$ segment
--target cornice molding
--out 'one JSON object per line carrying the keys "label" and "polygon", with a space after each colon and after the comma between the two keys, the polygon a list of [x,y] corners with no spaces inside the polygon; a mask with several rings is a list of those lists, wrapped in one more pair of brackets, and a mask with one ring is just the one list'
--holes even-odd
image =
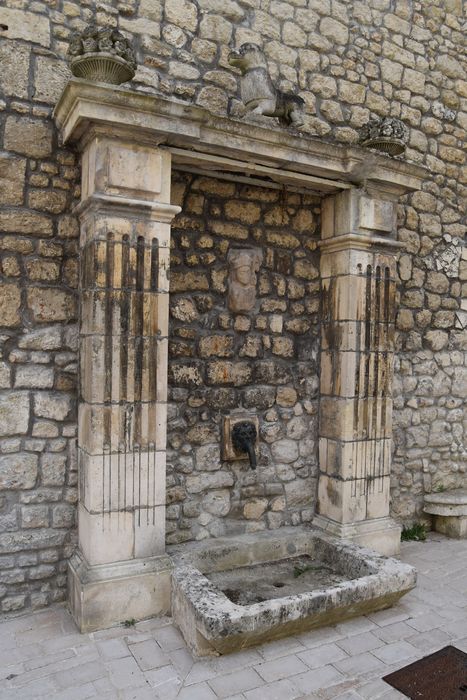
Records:
{"label": "cornice molding", "polygon": [[[419,189],[429,172],[419,165],[369,152],[363,148],[330,143],[320,138],[270,125],[265,126],[249,121],[214,115],[204,108],[190,105],[179,100],[74,78],[65,87],[54,112],[54,118],[60,130],[63,143],[80,143],[90,128],[105,128],[107,134],[141,143],[150,143],[171,149],[183,149],[190,152],[190,161],[196,162],[197,156],[203,168],[213,155],[210,167],[215,177],[216,168],[223,172],[239,172],[239,164],[244,163],[246,171],[255,165],[276,171],[260,175],[280,182],[291,176],[295,185],[326,193],[332,191],[329,181],[335,181],[335,192],[350,186],[363,186],[378,192],[380,196],[392,199]],[[319,179],[327,180],[320,191]],[[215,158],[223,159],[216,165]]]}

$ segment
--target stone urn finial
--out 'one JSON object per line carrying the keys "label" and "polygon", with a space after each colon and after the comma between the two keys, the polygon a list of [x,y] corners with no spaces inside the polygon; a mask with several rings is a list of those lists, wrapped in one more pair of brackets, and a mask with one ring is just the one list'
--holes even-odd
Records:
{"label": "stone urn finial", "polygon": [[392,117],[386,117],[382,118],[376,118],[371,120],[359,130],[359,141],[360,145],[387,153],[394,156],[402,154],[405,150],[409,135],[408,127],[399,119]]}
{"label": "stone urn finial", "polygon": [[67,55],[72,73],[77,77],[96,82],[102,82],[114,84],[119,84],[130,80],[134,77],[137,65],[134,51],[128,39],[118,30],[110,28],[99,28],[94,25],[88,25],[82,32],[72,35]]}

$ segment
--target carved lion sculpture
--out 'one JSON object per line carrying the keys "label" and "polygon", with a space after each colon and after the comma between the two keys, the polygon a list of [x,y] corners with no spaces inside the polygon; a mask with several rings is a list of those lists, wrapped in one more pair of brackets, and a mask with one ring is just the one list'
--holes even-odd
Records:
{"label": "carved lion sculpture", "polygon": [[231,51],[228,58],[229,64],[240,69],[242,74],[240,86],[242,100],[247,110],[257,114],[272,117],[278,117],[282,124],[298,127],[304,124],[304,100],[296,95],[282,92],[275,87],[270,77],[265,57],[260,47],[252,43],[245,43],[237,50]]}

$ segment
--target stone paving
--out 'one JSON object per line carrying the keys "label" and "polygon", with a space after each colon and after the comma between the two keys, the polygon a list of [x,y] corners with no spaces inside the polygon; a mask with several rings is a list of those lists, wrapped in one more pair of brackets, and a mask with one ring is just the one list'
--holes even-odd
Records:
{"label": "stone paving", "polygon": [[401,558],[419,569],[419,586],[393,608],[344,623],[215,659],[193,661],[180,635],[168,618],[148,620],[129,627],[123,626],[86,635],[79,634],[67,610],[60,606],[0,623],[0,700],[86,700],[93,697],[102,700],[278,700],[391,700],[405,697],[380,680],[384,675],[445,646],[451,644],[467,652],[467,541],[457,541],[432,533],[426,543],[403,543]]}

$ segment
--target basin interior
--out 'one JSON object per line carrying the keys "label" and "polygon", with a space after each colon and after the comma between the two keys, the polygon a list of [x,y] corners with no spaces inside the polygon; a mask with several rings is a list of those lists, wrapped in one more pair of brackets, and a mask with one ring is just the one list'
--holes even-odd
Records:
{"label": "basin interior", "polygon": [[291,596],[336,585],[353,578],[335,566],[331,565],[317,554],[313,556],[306,554],[289,558],[207,574],[207,578],[234,603],[245,606],[267,600]]}
{"label": "basin interior", "polygon": [[314,536],[310,531],[298,530],[292,538],[286,529],[281,535],[265,537],[263,533],[231,539],[224,538],[212,544],[193,548],[188,556],[190,562],[221,592],[231,601],[240,605],[247,605],[266,600],[285,597],[308,591],[327,590],[346,581],[350,581],[376,573],[378,568],[375,563],[344,547],[340,547],[331,539]]}

